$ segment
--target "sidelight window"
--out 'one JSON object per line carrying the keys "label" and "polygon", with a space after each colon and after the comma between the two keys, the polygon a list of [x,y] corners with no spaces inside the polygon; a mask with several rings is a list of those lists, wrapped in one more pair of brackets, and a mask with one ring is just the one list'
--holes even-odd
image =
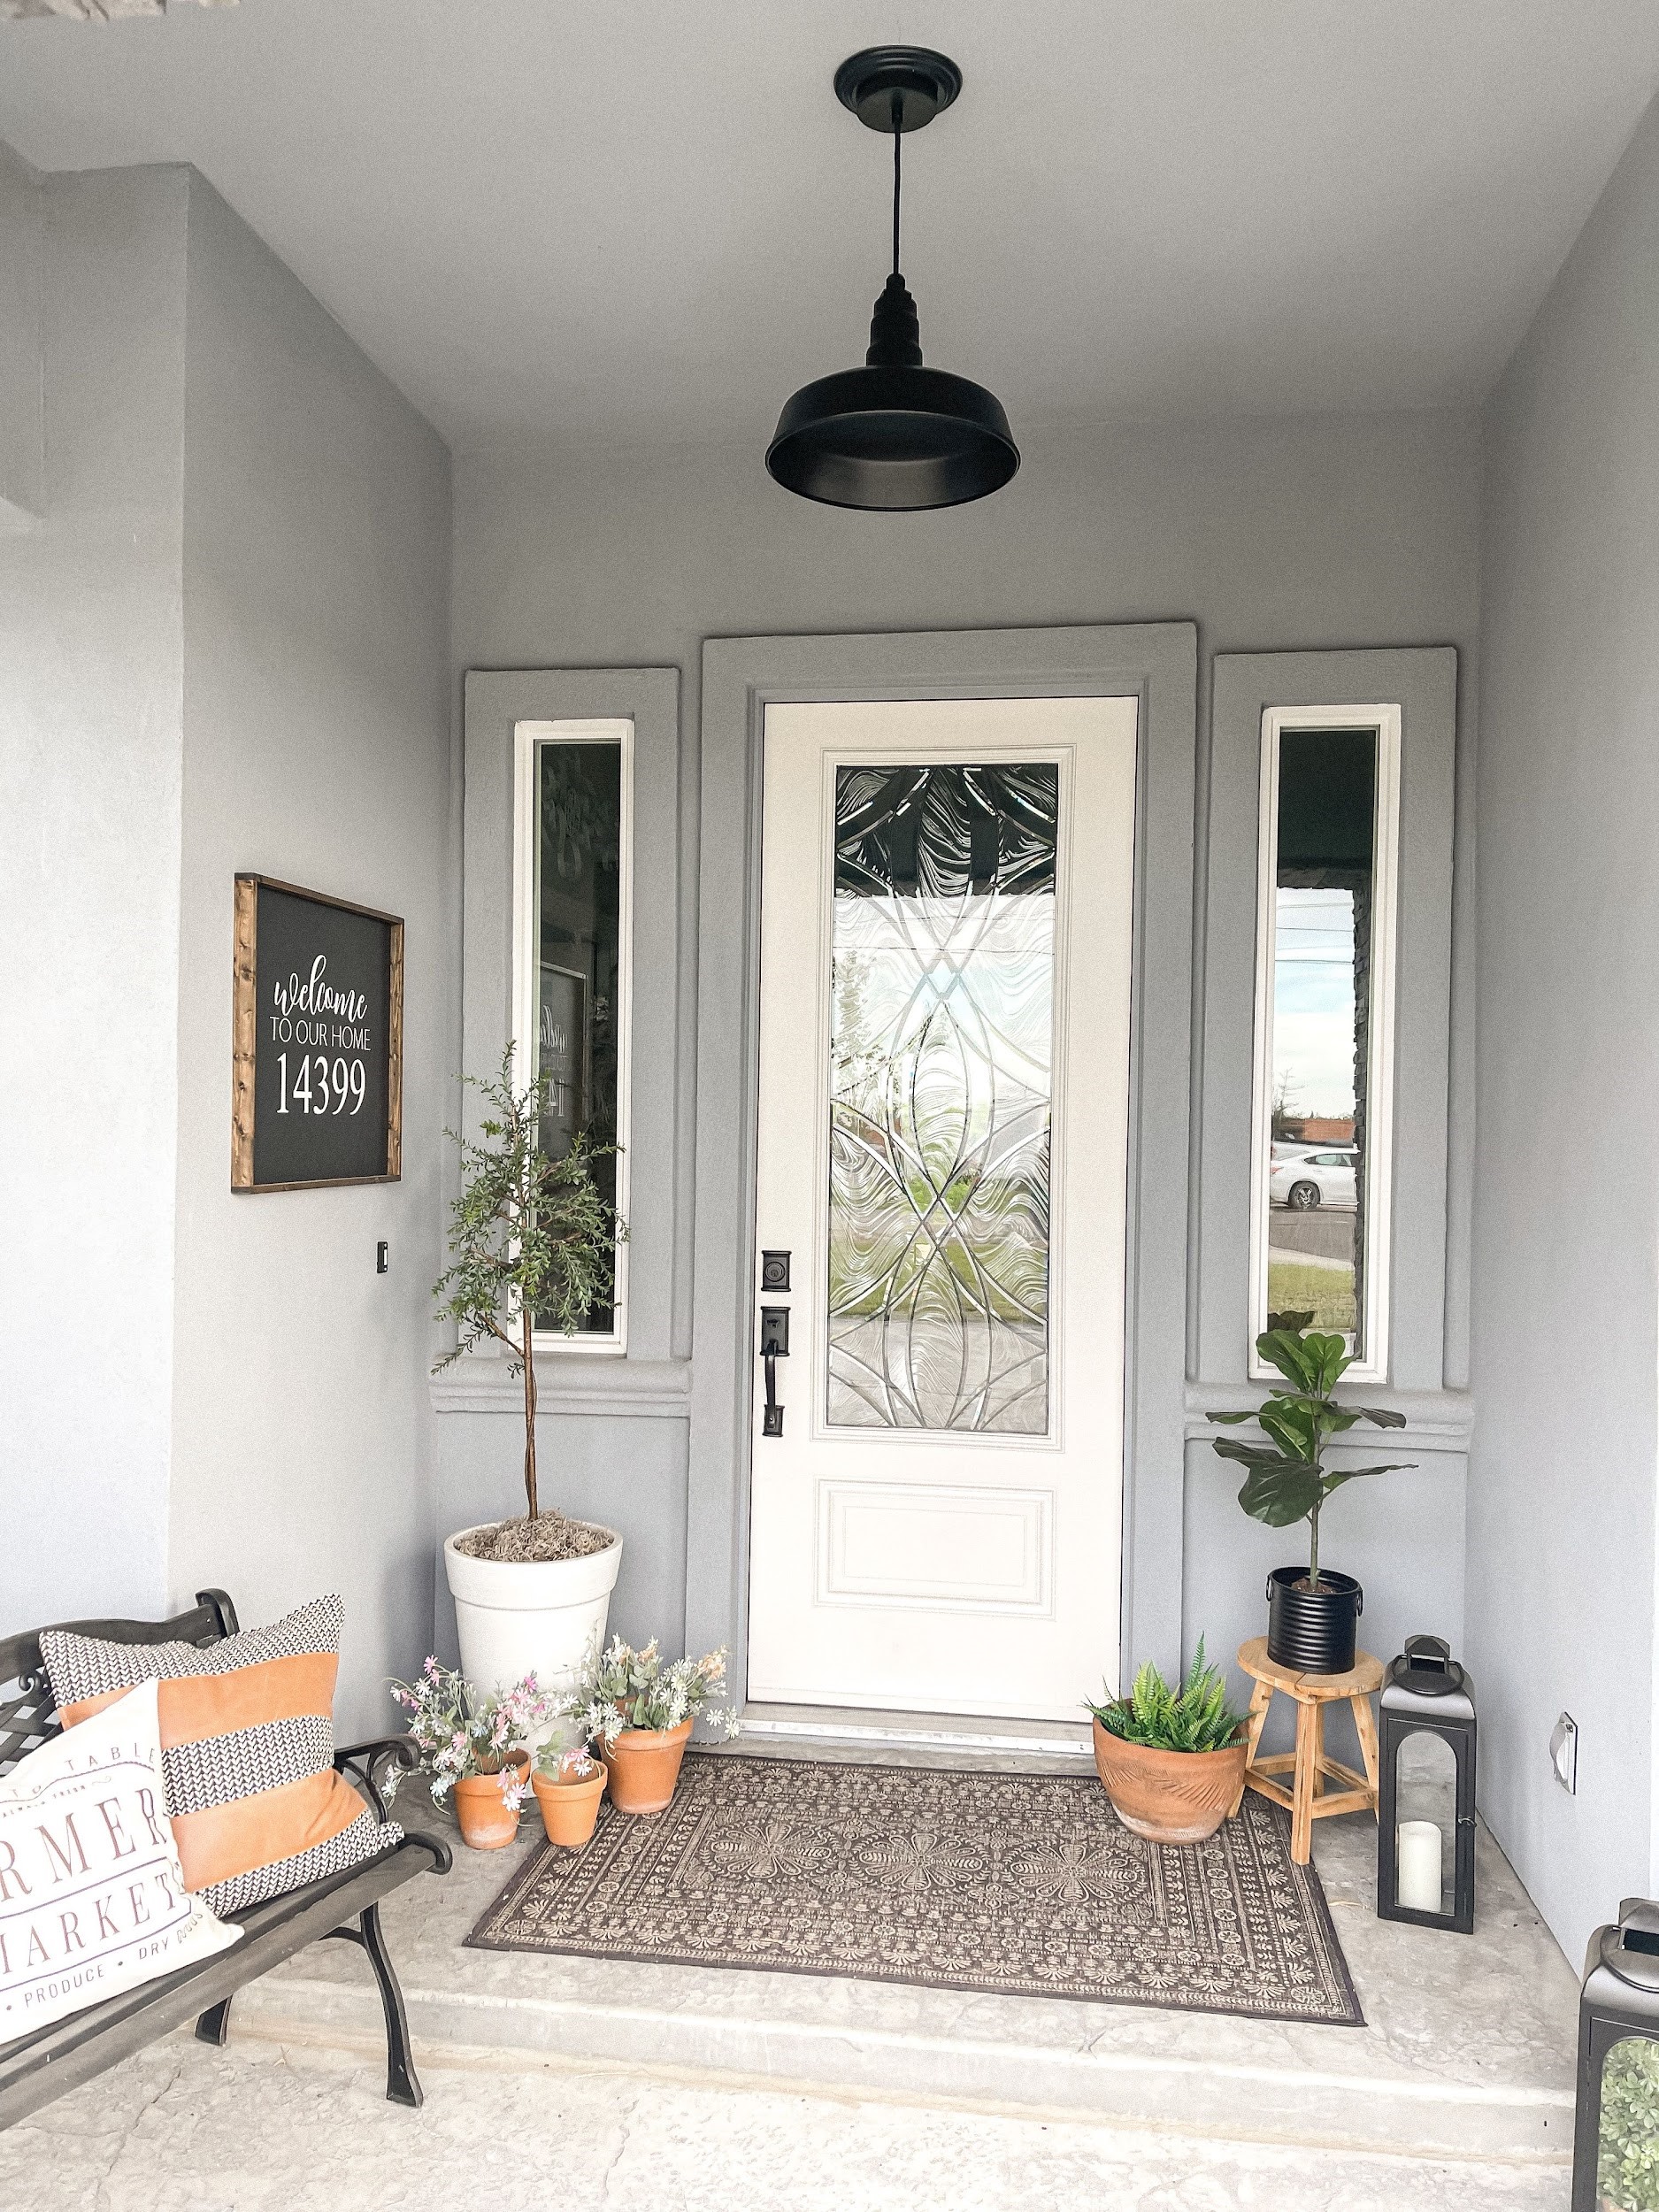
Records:
{"label": "sidelight window", "polygon": [[1263,716],[1252,1167],[1252,1342],[1279,1312],[1312,1312],[1316,1327],[1341,1333],[1356,1357],[1356,1378],[1386,1379],[1394,944],[1401,715],[1397,706],[1270,710]]}
{"label": "sidelight window", "polygon": [[[514,1022],[519,1081],[538,1074],[548,1079],[541,1141],[553,1158],[564,1157],[583,1136],[604,1150],[595,1163],[599,1187],[626,1215],[633,724],[624,719],[519,723],[516,730]],[[625,1343],[626,1244],[617,1254],[611,1294],[591,1307],[577,1339],[579,1348],[622,1350]],[[550,1345],[570,1341],[554,1333]]]}

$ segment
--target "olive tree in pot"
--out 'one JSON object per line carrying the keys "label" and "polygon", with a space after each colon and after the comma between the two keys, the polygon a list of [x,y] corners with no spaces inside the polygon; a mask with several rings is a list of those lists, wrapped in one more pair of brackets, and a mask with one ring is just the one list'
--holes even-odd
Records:
{"label": "olive tree in pot", "polygon": [[1412,1462],[1326,1470],[1323,1458],[1330,1440],[1364,1420],[1383,1427],[1403,1427],[1405,1416],[1392,1409],[1343,1406],[1331,1394],[1353,1360],[1340,1335],[1310,1332],[1310,1312],[1270,1315],[1268,1329],[1256,1340],[1259,1356],[1286,1379],[1256,1412],[1211,1412],[1210,1422],[1236,1425],[1255,1419],[1271,1441],[1267,1446],[1217,1439],[1215,1450],[1248,1470],[1238,1496],[1244,1511],[1270,1527],[1284,1527],[1306,1520],[1310,1529],[1309,1565],[1277,1568],[1269,1578],[1268,1656],[1277,1664],[1310,1673],[1345,1673],[1355,1664],[1356,1621],[1363,1608],[1363,1591],[1356,1578],[1320,1567],[1320,1514],[1334,1490],[1361,1477],[1402,1470]]}
{"label": "olive tree in pot", "polygon": [[540,1143],[548,1079],[517,1088],[510,1047],[494,1079],[462,1079],[479,1091],[488,1110],[475,1140],[449,1133],[459,1147],[463,1187],[452,1208],[449,1270],[434,1288],[440,1318],[455,1323],[458,1339],[434,1372],[482,1345],[498,1343],[507,1349],[511,1371],[523,1379],[525,1516],[462,1530],[446,1540],[442,1555],[457,1612],[462,1674],[482,1693],[531,1677],[549,1693],[567,1691],[589,1649],[603,1642],[610,1598],[621,1563],[622,1537],[612,1529],[541,1508],[538,1481],[534,1334],[554,1326],[572,1336],[595,1302],[610,1294],[616,1248],[627,1230],[595,1183],[592,1163],[613,1148],[579,1136],[565,1156],[554,1160]]}

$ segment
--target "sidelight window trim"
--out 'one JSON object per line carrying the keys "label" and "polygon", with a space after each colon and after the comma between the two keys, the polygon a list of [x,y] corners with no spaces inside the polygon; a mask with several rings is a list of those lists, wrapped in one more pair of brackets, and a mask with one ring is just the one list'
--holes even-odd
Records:
{"label": "sidelight window trim", "polygon": [[1254,1349],[1268,1315],[1269,1180],[1271,1125],[1277,923],[1279,791],[1281,739],[1286,732],[1344,730],[1375,733],[1376,750],[1371,903],[1371,1019],[1367,1067],[1364,1279],[1355,1285],[1364,1356],[1347,1371],[1352,1381],[1386,1382],[1389,1377],[1393,1231],[1392,1216],[1402,723],[1402,705],[1394,703],[1265,709],[1263,712],[1258,814],[1257,903],[1250,1171],[1249,1377],[1260,1380],[1275,1375]]}
{"label": "sidelight window trim", "polygon": [[[514,724],[511,992],[511,1028],[515,1082],[522,1087],[534,1080],[539,1055],[538,988],[539,985],[541,826],[537,796],[537,772],[541,749],[557,744],[617,743],[620,752],[619,772],[617,1163],[617,1207],[626,1220],[630,1182],[635,725],[632,717],[517,720]],[[557,1331],[536,1330],[533,1342],[537,1356],[626,1356],[627,1349],[629,1246],[626,1241],[617,1248],[611,1329],[568,1336]]]}

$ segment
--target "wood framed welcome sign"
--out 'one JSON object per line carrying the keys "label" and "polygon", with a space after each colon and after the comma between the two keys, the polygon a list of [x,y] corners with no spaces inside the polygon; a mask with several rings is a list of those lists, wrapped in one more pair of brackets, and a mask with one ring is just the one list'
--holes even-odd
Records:
{"label": "wood framed welcome sign", "polygon": [[398,918],[257,874],[235,878],[232,1189],[250,1193],[400,1179],[404,922]]}

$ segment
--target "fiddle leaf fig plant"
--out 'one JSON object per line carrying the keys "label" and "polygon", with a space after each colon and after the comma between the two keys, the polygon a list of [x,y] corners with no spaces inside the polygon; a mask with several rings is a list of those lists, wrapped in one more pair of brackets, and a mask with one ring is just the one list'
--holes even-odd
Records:
{"label": "fiddle leaf fig plant", "polygon": [[1361,1468],[1325,1469],[1324,1455],[1330,1440],[1364,1420],[1385,1428],[1403,1427],[1406,1417],[1395,1410],[1340,1404],[1332,1391],[1353,1361],[1340,1335],[1311,1331],[1312,1312],[1287,1312],[1270,1315],[1268,1329],[1256,1340],[1258,1355],[1286,1379],[1256,1411],[1211,1412],[1207,1417],[1213,1424],[1239,1425],[1254,1419],[1270,1440],[1270,1448],[1220,1438],[1214,1444],[1218,1455],[1248,1470],[1237,1498],[1245,1513],[1271,1527],[1285,1527],[1306,1519],[1310,1525],[1309,1589],[1319,1590],[1319,1514],[1332,1493],[1352,1479],[1409,1468],[1415,1463],[1386,1463]]}

